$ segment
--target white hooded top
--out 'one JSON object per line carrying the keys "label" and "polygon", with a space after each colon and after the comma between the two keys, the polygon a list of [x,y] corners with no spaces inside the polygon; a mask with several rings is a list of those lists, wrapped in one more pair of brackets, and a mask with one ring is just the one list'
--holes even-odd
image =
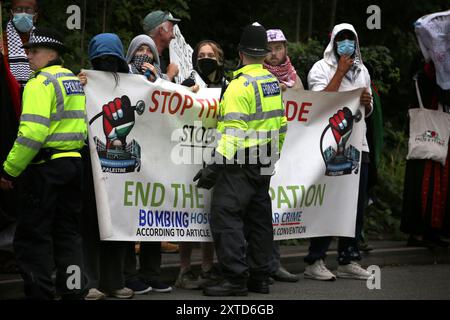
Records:
{"label": "white hooded top", "polygon": [[[354,64],[342,80],[341,84],[338,91],[349,91],[361,88],[367,88],[372,95],[370,74],[369,73],[362,60],[357,32],[351,24],[343,23],[334,27],[329,44],[325,50],[323,59],[315,63],[308,75],[308,80],[309,90],[314,91],[323,91],[331,81],[337,71],[338,63],[338,59],[334,51],[334,41],[337,34],[343,30],[348,30],[354,33],[356,41],[355,50]],[[365,134],[364,134],[362,151],[369,152],[369,148]],[[373,102],[371,104],[370,111],[365,117],[369,117],[373,110]],[[366,125],[364,120],[363,124],[365,132],[367,131]]]}

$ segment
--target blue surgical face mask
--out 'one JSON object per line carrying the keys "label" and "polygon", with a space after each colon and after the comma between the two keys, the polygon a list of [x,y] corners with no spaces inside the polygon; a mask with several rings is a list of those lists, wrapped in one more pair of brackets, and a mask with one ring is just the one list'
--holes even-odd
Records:
{"label": "blue surgical face mask", "polygon": [[18,13],[13,15],[13,23],[18,30],[23,33],[27,33],[28,32],[32,29],[33,25],[33,17],[35,17],[31,14],[23,13]]}
{"label": "blue surgical face mask", "polygon": [[340,55],[338,56],[346,55],[351,56],[354,54],[355,50],[355,41],[346,39],[347,40],[339,41],[337,43],[337,53]]}

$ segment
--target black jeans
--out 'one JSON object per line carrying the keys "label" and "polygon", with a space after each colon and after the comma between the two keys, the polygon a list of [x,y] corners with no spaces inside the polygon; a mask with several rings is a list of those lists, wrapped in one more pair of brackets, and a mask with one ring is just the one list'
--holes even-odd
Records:
{"label": "black jeans", "polygon": [[[362,259],[358,248],[357,241],[361,234],[363,225],[363,217],[366,200],[365,202],[368,177],[368,163],[362,163],[361,166],[360,180],[357,209],[355,236],[354,238],[346,237],[338,237],[338,261],[340,265],[344,265],[348,264],[352,261],[358,261]],[[311,239],[309,250],[309,254],[303,259],[306,263],[311,264],[315,263],[315,261],[326,258],[326,253],[332,240],[332,237],[319,237]]]}
{"label": "black jeans", "polygon": [[[81,158],[61,158],[38,165],[29,165],[20,180],[21,198],[19,205],[18,222],[14,240],[14,249],[18,266],[23,277],[25,295],[32,299],[47,300],[54,299],[55,293],[64,298],[78,298],[81,293],[81,287],[76,288],[77,280],[69,281],[74,287],[68,285],[68,278],[76,273],[67,268],[74,266],[81,270],[82,256],[81,238],[79,232],[79,222],[82,206],[82,185],[83,170]],[[56,282],[54,286],[52,279],[52,273],[56,267]],[[78,273],[80,277],[79,282],[82,282],[82,274]]]}
{"label": "black jeans", "polygon": [[[127,244],[125,264],[125,280],[128,281],[137,279],[148,280],[160,280],[161,270],[161,242],[140,242],[140,252],[138,256],[135,253],[135,242],[131,242]],[[139,270],[137,270],[137,257],[139,258]]]}
{"label": "black jeans", "polygon": [[91,163],[91,159],[89,155],[89,151],[87,147],[83,149],[83,156],[85,172],[84,178],[85,180],[85,191],[83,194],[83,205],[81,231],[83,242],[83,267],[87,280],[86,289],[95,288],[107,292],[123,288],[125,286],[124,271],[125,256],[126,248],[128,243],[119,241],[101,241],[100,239],[96,203]]}
{"label": "black jeans", "polygon": [[219,263],[225,279],[235,283],[245,284],[249,277],[255,280],[265,280],[269,276],[272,253],[273,234],[271,201],[268,191],[270,183],[270,176],[262,176],[258,166],[248,166],[228,165],[218,178],[212,198],[211,217],[210,224]]}

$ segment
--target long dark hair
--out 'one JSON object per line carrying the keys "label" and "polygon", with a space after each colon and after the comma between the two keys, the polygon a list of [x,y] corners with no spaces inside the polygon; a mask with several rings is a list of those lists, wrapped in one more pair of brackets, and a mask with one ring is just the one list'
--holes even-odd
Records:
{"label": "long dark hair", "polygon": [[115,81],[117,87],[119,83],[119,77],[117,73],[129,73],[129,67],[125,61],[113,55],[104,55],[96,58],[91,61],[92,66],[93,70],[109,72],[113,74]]}

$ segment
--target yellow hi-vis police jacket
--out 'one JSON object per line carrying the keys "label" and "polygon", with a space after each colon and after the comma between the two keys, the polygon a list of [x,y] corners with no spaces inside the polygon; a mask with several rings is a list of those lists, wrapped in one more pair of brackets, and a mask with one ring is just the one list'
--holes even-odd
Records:
{"label": "yellow hi-vis police jacket", "polygon": [[57,65],[42,68],[36,72],[28,82],[23,93],[23,105],[19,128],[18,136],[3,166],[4,172],[13,177],[19,177],[33,159],[42,148],[49,148],[64,152],[54,155],[52,159],[64,157],[82,157],[76,150],[81,149],[87,136],[85,97],[83,89],[77,77],[69,70]]}
{"label": "yellow hi-vis police jacket", "polygon": [[278,152],[281,152],[287,130],[287,121],[278,80],[268,71],[263,68],[262,64],[251,64],[244,67],[233,73],[234,79],[229,85],[220,103],[219,120],[217,129],[219,133],[219,139],[216,151],[229,160],[233,159],[238,150],[250,148],[256,146],[261,146],[270,142],[278,135]]}

